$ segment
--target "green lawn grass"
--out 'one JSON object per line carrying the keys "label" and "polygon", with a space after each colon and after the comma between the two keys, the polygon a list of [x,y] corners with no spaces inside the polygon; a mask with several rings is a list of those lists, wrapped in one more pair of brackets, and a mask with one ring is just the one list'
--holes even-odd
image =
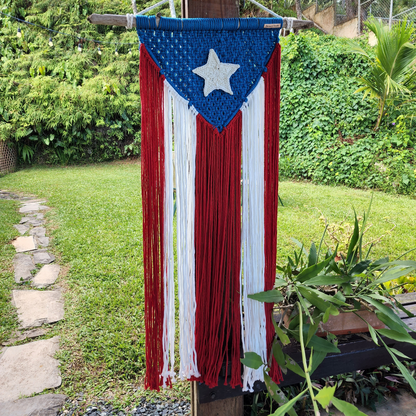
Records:
{"label": "green lawn grass", "polygon": [[[60,391],[73,397],[76,393],[84,392],[86,398],[101,397],[125,405],[143,394],[142,387],[145,358],[144,309],[140,167],[138,163],[111,163],[106,164],[70,167],[42,167],[23,170],[0,178],[0,188],[29,193],[48,200],[48,205],[53,209],[47,214],[49,233],[52,237],[51,248],[64,270],[59,282],[65,291],[65,319],[59,326],[62,348],[60,355],[63,382]],[[281,182],[279,191],[285,206],[279,207],[278,242],[278,262],[282,263],[295,247],[290,238],[294,237],[309,246],[311,241],[319,242],[324,228],[319,219],[322,213],[332,222],[353,219],[353,205],[360,214],[368,207],[372,193],[348,188],[318,186],[307,183]],[[372,239],[384,234],[396,224],[395,230],[384,237],[374,250],[375,256],[380,257],[387,255],[396,256],[416,246],[416,199],[375,193],[370,220],[371,227],[367,238]],[[10,226],[21,218],[14,213],[15,204],[0,201],[1,222],[0,227],[0,258],[6,266],[3,272],[0,302],[7,328],[13,327],[15,321],[10,308],[6,305],[13,280],[10,267],[13,251],[11,246],[3,246],[16,234]],[[182,383],[172,391],[166,391],[164,395],[187,395],[187,383]],[[416,258],[412,252],[407,258]]]}
{"label": "green lawn grass", "polygon": [[15,310],[10,301],[11,297],[11,291],[14,286],[13,259],[15,253],[15,249],[9,242],[19,234],[12,224],[18,224],[22,216],[17,213],[17,202],[8,200],[0,200],[0,289],[0,345],[9,338],[17,327],[17,320]]}

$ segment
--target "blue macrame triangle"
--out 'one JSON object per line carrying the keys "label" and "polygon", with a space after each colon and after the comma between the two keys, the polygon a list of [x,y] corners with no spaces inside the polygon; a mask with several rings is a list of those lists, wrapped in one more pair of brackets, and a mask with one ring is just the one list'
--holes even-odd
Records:
{"label": "blue macrame triangle", "polygon": [[[185,19],[161,18],[157,27],[155,17],[137,16],[136,21],[137,32],[141,41],[168,81],[183,98],[190,102],[203,117],[220,131],[231,121],[259,80],[279,39],[279,33],[283,23],[282,18],[214,19]],[[214,50],[222,63],[239,64],[240,68],[231,76],[230,83],[233,96],[221,90],[215,90],[206,97],[204,95],[204,79],[192,72],[195,68],[206,65],[210,49]]]}

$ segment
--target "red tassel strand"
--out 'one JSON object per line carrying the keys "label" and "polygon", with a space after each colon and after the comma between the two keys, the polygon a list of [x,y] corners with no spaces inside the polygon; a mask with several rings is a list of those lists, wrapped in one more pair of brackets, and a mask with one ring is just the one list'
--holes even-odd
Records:
{"label": "red tassel strand", "polygon": [[164,309],[163,275],[164,217],[164,197],[165,177],[164,160],[165,156],[164,147],[163,87],[164,77],[160,75],[160,70],[151,58],[143,44],[141,44],[140,53],[140,85],[142,109],[142,120],[141,165],[143,221],[143,251],[145,283],[145,317],[146,339],[146,368],[145,388],[158,390],[162,383],[160,377],[163,367],[163,348],[162,344]]}
{"label": "red tassel strand", "polygon": [[[265,209],[265,291],[273,289],[276,275],[277,223],[278,197],[278,185],[279,137],[280,90],[280,67],[281,49],[280,44],[277,44],[267,66],[267,72],[263,75],[265,83],[265,132],[264,136],[265,160],[264,172],[265,182],[265,195],[264,199]],[[270,356],[274,335],[273,319],[272,315],[273,311],[273,304],[265,304],[268,354]],[[273,356],[270,375],[274,382],[278,383],[283,379],[281,371]]]}
{"label": "red tassel strand", "polygon": [[[241,158],[242,144],[241,140],[242,118],[240,111],[220,134],[200,115],[197,116],[195,229],[196,287],[196,349],[198,360],[198,369],[201,375],[199,379],[212,388],[218,384],[218,378],[224,362],[226,370],[226,385],[229,377],[231,388],[241,384],[240,343],[241,338],[239,281],[240,265],[240,241],[241,227],[240,200]],[[231,365],[231,374],[229,375],[228,367],[229,361]]]}

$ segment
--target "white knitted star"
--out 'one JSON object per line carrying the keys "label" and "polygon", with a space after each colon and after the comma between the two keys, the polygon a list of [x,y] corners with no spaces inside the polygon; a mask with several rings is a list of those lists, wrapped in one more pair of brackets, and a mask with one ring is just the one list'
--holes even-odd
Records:
{"label": "white knitted star", "polygon": [[230,83],[230,77],[239,69],[240,65],[227,63],[221,63],[216,53],[213,49],[210,49],[207,63],[205,65],[195,68],[192,72],[205,79],[204,88],[204,97],[208,96],[213,90],[222,90],[228,94],[233,95]]}

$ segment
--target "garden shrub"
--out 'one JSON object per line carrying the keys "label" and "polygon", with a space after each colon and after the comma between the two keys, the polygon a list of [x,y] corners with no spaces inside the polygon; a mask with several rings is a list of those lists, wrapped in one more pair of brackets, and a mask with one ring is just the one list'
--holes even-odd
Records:
{"label": "garden shrub", "polygon": [[[412,117],[416,114],[416,105],[409,103],[401,108],[390,107],[378,132],[372,131],[377,119],[377,107],[375,102],[364,100],[361,93],[353,94],[360,87],[355,78],[369,69],[360,56],[345,52],[347,40],[330,36],[320,36],[311,32],[303,32],[296,36],[292,35],[282,39],[282,90],[280,132],[281,148],[280,153],[280,172],[282,177],[312,180],[317,183],[328,184],[341,184],[353,187],[380,189],[384,191],[406,194],[414,194],[416,188],[415,155],[414,147],[415,127]],[[361,44],[369,49],[365,38]]]}
{"label": "garden shrub", "polygon": [[[138,38],[134,30],[127,31],[122,27],[99,26],[88,23],[87,16],[93,13],[121,14],[132,13],[131,3],[119,0],[81,1],[60,0],[31,2],[20,0],[0,0],[0,11],[48,28],[84,38],[99,40],[107,43],[81,42],[82,52],[78,52],[78,38],[50,32],[21,24],[6,16],[0,14],[0,140],[8,140],[17,146],[21,162],[60,163],[70,163],[82,161],[102,161],[140,154],[140,115]],[[144,8],[153,2],[137,1],[137,8]],[[15,35],[20,25],[22,34],[20,39]],[[167,6],[157,11],[167,14],[169,10]],[[52,36],[53,46],[49,47],[49,36]],[[98,45],[102,53],[98,53]]]}
{"label": "garden shrub", "polygon": [[[40,1],[31,3],[21,0],[0,0],[1,11],[49,28],[78,36],[117,44],[82,42],[82,53],[77,52],[78,39],[58,34],[52,36],[54,47],[48,46],[49,32],[20,24],[23,38],[16,38],[18,22],[0,15],[0,140],[8,140],[17,146],[21,163],[70,163],[111,160],[133,155],[140,155],[140,128],[139,57],[136,32],[125,28],[93,25],[87,22],[86,17],[92,13],[131,14],[131,3],[120,0],[71,1],[67,0]],[[416,188],[414,143],[415,139],[415,126],[412,118],[416,113],[416,105],[410,102],[400,108],[389,108],[378,133],[372,131],[378,115],[376,103],[363,99],[363,94],[353,94],[360,87],[355,78],[369,70],[362,57],[346,52],[346,39],[319,35],[314,31],[302,31],[295,36],[282,37],[282,89],[280,135],[281,144],[280,173],[283,178],[305,179],[324,184],[342,184],[354,187],[373,188],[396,193],[413,194]],[[241,9],[243,14],[251,15],[254,11],[247,5]],[[137,8],[142,9],[152,2],[137,1]],[[169,9],[166,5],[156,11],[169,16]],[[364,39],[360,42],[367,50],[371,50]],[[180,1],[176,0],[178,11]],[[99,56],[98,45],[102,52]]]}

